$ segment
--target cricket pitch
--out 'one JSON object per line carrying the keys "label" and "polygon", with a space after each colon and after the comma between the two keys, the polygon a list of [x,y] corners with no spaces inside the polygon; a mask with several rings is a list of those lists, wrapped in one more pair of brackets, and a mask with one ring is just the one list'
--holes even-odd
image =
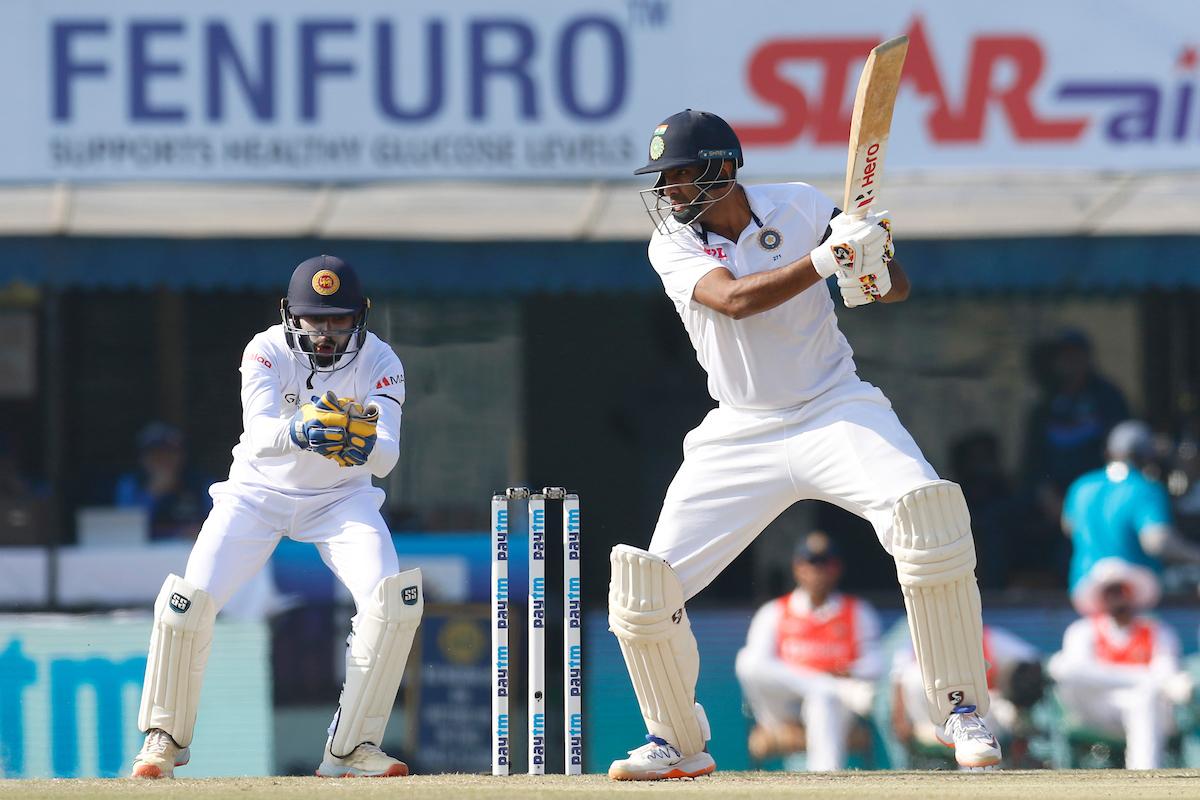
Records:
{"label": "cricket pitch", "polygon": [[990,800],[998,798],[1072,800],[1187,798],[1200,796],[1200,770],[1164,770],[1139,772],[1093,771],[1022,771],[979,773],[931,772],[854,772],[832,773],[727,772],[691,781],[669,781],[658,783],[617,783],[599,775],[496,778],[478,775],[435,775],[388,779],[248,778],[223,778],[140,781],[121,779],[0,780],[0,798],[19,798],[23,800],[163,798],[262,800],[312,798],[393,798],[401,795],[407,800],[482,800],[486,798],[548,798],[553,800],[607,798],[711,798],[717,800],[763,800],[767,798],[878,798],[912,800],[963,798]]}

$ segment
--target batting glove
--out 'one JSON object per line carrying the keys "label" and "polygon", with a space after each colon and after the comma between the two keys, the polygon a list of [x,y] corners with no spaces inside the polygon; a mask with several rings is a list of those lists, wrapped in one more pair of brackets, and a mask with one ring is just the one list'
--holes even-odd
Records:
{"label": "batting glove", "polygon": [[892,284],[888,267],[884,262],[880,272],[855,277],[839,272],[837,282],[842,295],[844,305],[849,308],[880,301],[890,291]]}
{"label": "batting glove", "polygon": [[890,220],[886,220],[884,212],[860,218],[842,213],[830,221],[831,235],[810,254],[814,267],[821,278],[827,278],[840,270],[855,277],[872,273],[878,273],[885,256],[891,252]]}

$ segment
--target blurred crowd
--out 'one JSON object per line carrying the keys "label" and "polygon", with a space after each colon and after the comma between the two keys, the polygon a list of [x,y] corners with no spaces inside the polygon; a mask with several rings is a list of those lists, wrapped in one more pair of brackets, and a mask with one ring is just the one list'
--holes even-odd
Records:
{"label": "blurred crowd", "polygon": [[[1091,343],[1080,331],[1066,330],[1036,346],[1030,356],[1031,379],[1039,391],[1027,417],[1015,475],[1006,470],[1001,434],[982,428],[968,432],[951,443],[948,476],[962,486],[970,508],[979,559],[978,576],[982,589],[1023,591],[1069,586],[1072,544],[1061,525],[1068,490],[1080,478],[1109,464],[1108,437],[1117,425],[1131,419],[1130,409],[1120,390],[1095,369]],[[1175,433],[1153,432],[1143,425],[1133,460],[1138,473],[1162,489],[1180,542],[1200,542],[1200,425],[1197,420],[1182,420]],[[1168,566],[1163,577],[1170,593],[1194,581],[1195,568]]]}
{"label": "blurred crowd", "polygon": [[[1124,767],[1132,770],[1184,765],[1184,740],[1200,741],[1200,706],[1195,697],[1196,676],[1200,674],[1200,652],[1184,656],[1177,631],[1152,614],[1162,595],[1157,560],[1141,551],[1141,564],[1129,559],[1136,552],[1137,528],[1123,527],[1132,541],[1115,536],[1076,544],[1087,562],[1069,594],[1078,618],[1067,626],[1057,652],[1045,653],[1009,629],[985,623],[981,633],[990,699],[986,723],[1002,743],[1006,768]],[[748,719],[748,751],[760,767],[781,758],[785,769],[817,771],[884,767],[953,768],[953,751],[939,727],[929,719],[925,687],[903,619],[885,636],[876,611],[866,599],[838,591],[844,563],[832,538],[816,530],[797,543],[792,563],[796,589],[763,605],[754,616],[735,665]],[[1068,501],[1087,515],[1095,502],[1120,515],[1127,488],[1114,481],[1110,490],[1081,501],[1070,491]]]}

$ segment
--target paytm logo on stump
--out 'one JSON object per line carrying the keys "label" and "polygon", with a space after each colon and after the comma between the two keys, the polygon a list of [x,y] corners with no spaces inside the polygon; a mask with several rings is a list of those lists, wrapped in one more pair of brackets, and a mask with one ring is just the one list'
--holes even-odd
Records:
{"label": "paytm logo on stump", "polygon": [[62,15],[48,19],[51,120],[62,125],[77,121],[100,102],[118,98],[124,121],[136,124],[224,123],[232,117],[260,122],[342,122],[328,106],[340,95],[366,102],[379,118],[399,124],[427,123],[446,116],[481,122],[499,117],[528,121],[553,117],[595,122],[613,117],[627,103],[630,68],[626,34],[619,19],[597,10],[553,21],[510,13],[459,17],[392,12],[391,16],[324,13],[318,15],[258,14],[238,17],[174,15],[164,10],[151,15]]}

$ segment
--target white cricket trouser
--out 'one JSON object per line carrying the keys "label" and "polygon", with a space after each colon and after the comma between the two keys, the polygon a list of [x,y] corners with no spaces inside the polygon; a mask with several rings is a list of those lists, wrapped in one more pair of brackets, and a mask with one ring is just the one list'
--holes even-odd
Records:
{"label": "white cricket trouser", "polygon": [[780,411],[755,411],[718,407],[684,439],[684,462],[669,487],[649,550],[669,562],[682,582],[686,599],[702,590],[758,536],[782,511],[799,500],[814,499],[830,502],[868,520],[888,551],[894,504],[904,493],[938,478],[880,390],[851,374],[845,381],[800,408]]}
{"label": "white cricket trouser", "polygon": [[1151,680],[1130,688],[1102,688],[1089,681],[1077,681],[1056,679],[1056,691],[1072,718],[1085,725],[1126,740],[1125,768],[1137,770],[1162,768],[1166,739],[1174,730],[1173,705],[1163,695],[1159,686]]}
{"label": "white cricket trouser", "polygon": [[766,662],[741,650],[735,663],[736,673],[744,695],[758,723],[767,726],[779,726],[800,721],[805,728],[807,768],[812,771],[834,771],[844,769],[847,761],[847,742],[854,715],[841,696],[839,685],[850,681],[824,673],[795,670],[780,662]]}
{"label": "white cricket trouser", "polygon": [[315,544],[322,559],[353,596],[357,607],[369,596],[380,580],[398,572],[398,561],[388,530],[379,512],[384,498],[383,490],[370,486],[303,497],[290,496],[265,488],[224,482],[213,487],[214,505],[199,534],[188,560],[185,580],[209,592],[218,609],[264,566],[282,537]]}

